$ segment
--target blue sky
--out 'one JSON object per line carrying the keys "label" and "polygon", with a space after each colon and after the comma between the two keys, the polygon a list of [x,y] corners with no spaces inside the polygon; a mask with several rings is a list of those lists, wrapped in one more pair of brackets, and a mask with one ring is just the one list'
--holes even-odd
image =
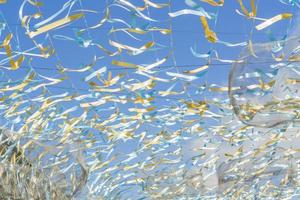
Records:
{"label": "blue sky", "polygon": [[[146,63],[151,63],[154,56],[160,58],[165,56],[171,49],[174,53],[179,70],[182,65],[199,65],[206,64],[205,60],[194,57],[189,49],[194,46],[199,53],[206,53],[213,49],[217,50],[221,58],[228,59],[235,59],[239,57],[240,47],[229,48],[221,44],[211,44],[205,39],[199,17],[191,15],[185,15],[172,19],[173,33],[173,47],[170,47],[169,37],[164,37],[158,33],[153,34],[157,43],[160,43],[168,47],[157,51],[152,51],[143,57],[131,57],[126,55],[122,55],[124,60],[132,60],[139,64],[141,60]],[[266,30],[259,31],[253,30],[253,25],[259,24],[238,15],[235,10],[240,9],[237,1],[226,1],[223,7],[214,7],[205,4],[201,4],[206,11],[218,14],[217,20],[209,20],[210,27],[217,33],[219,39],[225,41],[235,43],[243,42],[252,39],[254,44],[256,41],[263,42],[268,42],[269,40]],[[43,70],[39,70],[38,67],[55,68],[59,58],[63,66],[76,68],[83,64],[90,63],[95,53],[98,56],[103,56],[103,53],[92,48],[83,48],[74,42],[57,40],[52,38],[53,44],[59,56],[52,59],[35,59],[32,64],[38,71],[46,75],[54,72]],[[20,46],[23,50],[31,47],[32,43],[26,37],[18,19],[18,13],[21,2],[16,3],[9,0],[7,4],[2,5],[1,12],[7,21],[12,32],[18,35],[20,42]],[[262,18],[269,18],[284,12],[290,12],[295,13],[298,7],[285,5],[277,1],[267,0],[265,1],[256,1],[258,9],[258,16]],[[87,13],[86,18],[88,25],[91,25],[104,16],[103,12],[106,5],[105,1],[100,2],[93,0],[91,1],[82,1],[82,7],[85,9],[92,9],[98,11],[98,14]],[[228,70],[231,66],[225,65],[211,67],[206,77],[214,83],[226,80]],[[152,26],[159,26],[168,27],[168,8],[162,9],[156,9],[150,8],[149,11],[152,18],[160,20]],[[109,39],[115,38],[114,34],[108,35],[108,31],[112,28],[104,25],[101,29],[95,31],[91,31],[92,39],[107,46]],[[74,29],[86,26],[84,20],[81,20],[63,28],[49,32],[50,37],[57,35],[67,35],[72,36]],[[53,3],[53,1],[45,1],[41,9],[44,18],[48,17],[62,7],[64,2]],[[273,25],[267,30],[271,30],[276,37],[280,38],[285,34],[289,21],[285,20]],[[121,18],[130,23],[134,19],[126,12],[112,6],[111,17]],[[134,41],[125,34],[116,34],[116,37],[121,43],[141,45],[143,43]],[[182,9],[189,8],[183,1],[171,1],[171,13]],[[106,66],[110,68],[114,68],[114,66],[110,66],[111,58],[99,60],[99,65]],[[163,65],[170,66],[174,65],[174,60],[171,59]],[[137,19],[137,27],[148,22]],[[25,10],[29,12],[36,12],[28,5]],[[73,8],[75,10],[81,8],[78,2]],[[136,5],[143,5],[138,1],[130,1]],[[37,38],[44,42],[45,34]],[[152,39],[149,33],[148,38],[142,38],[151,41]],[[252,29],[253,31],[252,37],[249,35]],[[246,0],[245,5],[249,7]],[[84,86],[78,82],[78,85]],[[158,3],[164,1],[156,1]]]}

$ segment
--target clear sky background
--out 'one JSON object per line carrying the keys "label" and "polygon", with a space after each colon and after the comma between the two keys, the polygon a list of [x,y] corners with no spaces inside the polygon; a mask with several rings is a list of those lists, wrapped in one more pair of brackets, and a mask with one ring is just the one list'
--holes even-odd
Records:
{"label": "clear sky background", "polygon": [[[70,94],[89,94],[89,84],[83,80],[85,76],[105,66],[114,75],[123,74],[125,82],[131,79],[136,79],[143,82],[148,78],[136,74],[134,70],[112,65],[112,60],[124,61],[139,64],[150,64],[169,55],[168,60],[161,65],[156,75],[162,78],[170,78],[165,72],[183,72],[207,64],[207,60],[195,57],[191,51],[192,47],[197,53],[204,54],[215,51],[221,59],[228,59],[233,60],[238,59],[241,51],[244,47],[228,47],[222,44],[212,44],[206,40],[199,16],[185,15],[171,19],[167,13],[189,8],[184,1],[171,1],[170,7],[159,9],[149,8],[144,12],[159,22],[150,22],[133,16],[128,11],[116,6],[110,6],[111,18],[122,19],[133,27],[151,27],[168,28],[172,25],[172,34],[166,35],[156,32],[143,35],[137,35],[141,41],[133,39],[123,32],[109,33],[110,30],[124,27],[123,23],[106,23],[98,29],[93,29],[84,33],[82,37],[85,41],[90,40],[101,45],[112,52],[116,49],[109,45],[109,40],[136,47],[140,47],[149,41],[154,41],[156,44],[152,50],[137,56],[132,56],[123,51],[121,55],[110,57],[94,46],[82,47],[76,37],[76,31],[83,28],[97,24],[104,17],[106,6],[114,3],[110,0],[104,1],[89,0],[91,1],[77,1],[72,8],[71,14],[77,13],[82,9],[95,11],[98,13],[85,12],[85,17],[66,26],[37,36],[36,41],[47,46],[55,48],[55,54],[47,59],[33,57],[32,60],[26,59],[19,71],[4,70],[3,82],[9,80],[16,81],[24,78],[31,67],[39,74],[48,77],[59,78],[67,76],[66,80],[61,83],[48,87],[49,96],[66,92]],[[281,39],[292,29],[295,17],[290,20],[283,20],[261,31],[257,31],[254,26],[260,23],[237,14],[236,9],[241,10],[237,1],[226,1],[223,7],[213,7],[205,3],[198,3],[207,11],[216,15],[215,19],[209,20],[209,26],[217,35],[220,40],[232,43],[247,42],[251,39],[253,43],[262,42],[269,42],[271,38],[269,33],[273,34],[276,39]],[[212,93],[199,94],[199,87],[205,84],[218,84],[222,86],[227,86],[229,71],[231,67],[231,63],[223,63],[213,60],[205,75],[193,82],[188,89],[189,91],[175,97],[175,101],[180,98],[198,100],[219,96],[225,98],[227,93]],[[12,43],[13,50],[24,51],[33,47],[33,43],[26,35],[24,29],[20,26],[19,11],[22,1],[9,1],[1,7],[2,21],[7,24],[6,28],[2,33],[2,39],[10,31],[14,35]],[[256,0],[257,10],[257,16],[261,18],[269,18],[281,13],[288,12],[295,14],[299,8],[295,6],[286,5],[276,0]],[[24,7],[24,15],[42,12],[42,19],[32,19],[30,25],[32,29],[34,24],[49,17],[61,9],[65,1],[43,1],[44,5],[39,10],[28,4]],[[60,66],[75,69],[79,69],[93,62],[95,56],[100,58],[91,70],[82,73],[66,72],[62,75],[58,70]],[[183,83],[179,80],[172,83],[158,83],[149,93],[168,89],[174,84],[174,91],[183,91]],[[169,99],[165,97],[155,99],[155,106],[162,107],[167,104]],[[68,36],[76,41],[58,40],[56,36]],[[142,1],[129,1],[138,6],[143,6]],[[68,103],[62,103],[65,109],[75,105]],[[245,6],[250,10],[250,2],[244,1]],[[67,10],[59,16],[63,17],[67,14]],[[120,104],[119,107],[133,106]],[[100,114],[110,116],[109,112]],[[167,3],[164,1],[158,1],[155,3]],[[132,95],[126,92],[120,93],[126,95]],[[37,49],[31,53],[39,53]],[[42,82],[46,80],[39,77]],[[106,72],[103,77],[108,77]],[[105,107],[115,106],[111,104]],[[4,64],[8,65],[7,60]],[[80,111],[75,113],[79,115]]]}
{"label": "clear sky background", "polygon": [[[167,47],[154,51],[150,51],[147,55],[135,56],[129,56],[125,54],[120,57],[125,61],[131,61],[137,63],[151,63],[156,58],[160,59],[167,55],[170,51],[174,52],[174,55],[178,69],[182,71],[195,67],[194,65],[200,66],[206,64],[205,60],[194,57],[189,49],[195,46],[198,53],[206,53],[213,49],[218,51],[220,58],[226,59],[236,59],[238,58],[241,47],[234,47],[230,48],[220,44],[211,44],[205,38],[199,17],[191,15],[184,15],[172,19],[173,33],[172,32],[173,46],[170,46],[170,37],[157,33],[153,34],[154,41]],[[253,43],[258,42],[266,42],[271,41],[266,31],[271,31],[278,38],[285,36],[290,20],[285,20],[275,24],[266,30],[260,31],[255,30],[253,26],[259,24],[237,14],[235,10],[240,8],[237,1],[226,1],[223,7],[213,7],[204,3],[200,4],[206,11],[217,14],[217,18],[209,21],[210,28],[215,31],[220,40],[233,43],[239,43],[252,39]],[[33,59],[32,66],[40,73],[44,75],[56,74],[55,69],[58,62],[66,67],[78,68],[82,65],[90,63],[94,55],[101,56],[105,55],[95,47],[85,48],[81,47],[75,42],[58,40],[54,38],[57,35],[65,35],[70,36],[74,35],[74,29],[79,29],[85,27],[85,20],[80,20],[65,27],[49,32],[49,37],[52,41],[57,53],[51,61],[43,59]],[[23,31],[18,18],[18,13],[22,1],[7,1],[9,2],[1,6],[1,12],[8,24],[8,28],[19,38],[19,45],[22,50],[26,50],[32,46],[31,42],[26,36]],[[109,39],[116,40],[121,43],[140,46],[146,41],[152,41],[152,35],[149,34],[140,42],[134,40],[124,33],[108,34],[111,27],[105,25],[98,29],[89,31],[93,41],[98,43],[109,49],[108,42]],[[265,18],[269,18],[281,13],[288,12],[294,13],[299,9],[295,6],[284,5],[278,1],[270,0],[260,1],[256,1],[258,12],[258,17]],[[104,15],[104,10],[106,6],[105,1],[90,0],[81,2],[81,7],[78,2],[73,6],[72,10],[85,9],[95,10],[99,14],[91,13],[86,13],[86,21],[88,25],[92,25],[101,19]],[[159,21],[150,24],[157,27],[168,27],[168,12],[173,12],[183,9],[189,8],[184,1],[171,1],[170,11],[169,8],[161,9],[149,9],[151,17]],[[213,83],[222,83],[226,81],[230,64],[226,65],[224,64],[211,67],[205,78]],[[40,10],[44,19],[57,12],[63,5],[66,1],[56,2],[46,0]],[[111,7],[111,17],[124,19],[127,23],[133,23],[133,19],[128,12],[116,7]],[[105,66],[117,72],[114,73],[131,73],[133,70],[124,70],[111,65],[112,58],[98,60],[96,69]],[[70,79],[76,87],[81,88],[86,87],[77,78],[75,74],[69,74],[75,78]],[[169,67],[173,67],[174,63],[174,59],[170,59],[162,65]],[[136,18],[137,26],[150,23]],[[35,13],[34,9],[27,5],[25,9],[29,13]],[[26,71],[26,66],[24,66],[24,71],[12,74],[14,78]],[[38,40],[47,43],[44,38],[46,33],[38,37]],[[144,5],[139,1],[130,1],[135,5]],[[245,1],[245,5],[250,8],[248,1]],[[39,21],[33,19],[32,24]],[[41,68],[50,68],[50,70],[40,69]],[[123,27],[118,24],[114,27]],[[89,38],[88,33],[84,37]],[[3,31],[2,37],[6,34]],[[51,90],[57,90],[53,88]]]}

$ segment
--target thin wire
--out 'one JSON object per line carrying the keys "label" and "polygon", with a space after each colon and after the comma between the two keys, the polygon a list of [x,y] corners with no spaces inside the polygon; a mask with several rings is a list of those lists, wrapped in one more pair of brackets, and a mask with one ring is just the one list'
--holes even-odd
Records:
{"label": "thin wire", "polygon": [[[219,8],[218,6],[217,11],[215,15],[216,16],[215,19],[213,27],[213,31],[215,32],[217,25],[219,14],[220,10],[220,6]],[[209,58],[207,59],[208,61],[208,65],[211,66],[212,66],[211,63],[212,57],[211,59],[212,54],[209,54]],[[213,44],[211,42],[210,44],[210,48],[209,52],[212,52],[213,48]],[[205,85],[206,85],[208,84],[207,77],[205,74]],[[205,92],[204,98],[206,101],[206,95],[207,95]]]}
{"label": "thin wire", "polygon": [[[76,90],[76,88],[69,87],[60,86],[51,85],[47,87],[50,87],[64,89]],[[130,93],[126,92],[113,92],[117,94],[123,94],[121,95],[127,94],[127,95]],[[78,90],[85,91],[86,93],[87,89],[81,88],[77,88]],[[172,98],[172,97],[169,99],[174,99],[179,100],[183,98]],[[166,97],[155,96],[158,98],[164,98]],[[104,93],[111,93],[109,92],[101,92]],[[213,96],[215,95],[210,95]]]}
{"label": "thin wire", "polygon": [[[203,30],[195,31],[198,29],[173,29],[172,32],[183,32],[200,33],[204,33]],[[215,31],[215,33],[218,33],[220,35],[224,34],[225,35],[249,35],[249,33],[237,32],[227,32],[219,31]],[[86,28],[86,26],[80,26],[68,25],[69,28]],[[11,26],[18,26],[22,27],[22,25],[21,24],[5,23]],[[258,32],[255,34],[262,35],[267,35],[263,32]],[[101,27],[102,30],[112,30],[109,28]],[[282,36],[282,34],[272,34],[276,36]],[[144,30],[147,31],[147,29]]]}
{"label": "thin wire", "polygon": [[[71,85],[74,91],[75,90],[78,94],[79,92],[80,91],[76,88],[74,83],[70,80],[69,81],[69,82]],[[63,66],[61,60],[58,55],[56,51],[55,50],[55,54],[58,62],[61,63],[62,67]],[[48,32],[47,34],[49,34],[49,38],[52,48],[54,48],[53,42],[51,38],[51,36]],[[91,109],[100,119],[100,116],[97,111],[93,108]],[[60,87],[58,86],[53,86],[52,84],[52,88],[58,88]],[[106,141],[102,136],[101,134],[101,136],[102,140],[105,141]],[[85,102],[86,100],[84,99],[82,100],[81,101],[81,102]],[[61,70],[58,68],[57,66],[57,70]],[[82,7],[80,3],[81,9]],[[61,87],[59,88],[61,89],[63,88]],[[40,9],[39,11],[41,12]],[[81,1],[80,2],[81,4]]]}
{"label": "thin wire", "polygon": [[[88,28],[87,19],[86,21],[86,17],[85,15],[83,16],[85,27],[84,27],[87,31],[89,39],[90,38],[92,38],[92,36]],[[93,109],[95,108],[93,106],[91,109],[96,115],[99,119],[101,118],[100,114],[96,111],[98,110]],[[79,4],[81,8],[82,9],[83,9],[82,2],[83,1],[79,0]],[[105,141],[106,141],[104,137],[101,135],[102,140]],[[96,55],[96,52],[94,48],[93,47],[94,55]],[[86,88],[85,90],[83,89],[79,89],[77,90],[86,91]],[[94,71],[93,67],[92,69],[90,69],[93,73]],[[88,103],[90,102],[84,101]]]}
{"label": "thin wire", "polygon": [[[256,20],[254,17],[252,20],[251,28],[249,36],[249,40],[248,38],[249,42],[251,40],[252,42],[254,29],[254,24]],[[256,4],[256,13],[258,11],[260,0],[258,0]]]}
{"label": "thin wire", "polygon": [[[174,65],[177,72],[178,73],[180,73],[179,70],[176,59],[175,55],[174,40],[172,31],[171,31],[170,35],[170,46],[172,49],[171,57],[173,62],[173,66]],[[192,100],[192,98],[188,90],[186,90],[186,86],[185,85],[182,81],[181,79],[179,80],[183,88],[186,92],[188,97]],[[169,13],[173,12],[172,11],[172,0],[169,0],[169,4],[168,9],[169,7]],[[171,17],[169,25],[170,27],[170,31],[171,29],[172,30],[173,26],[172,21],[173,21]]]}
{"label": "thin wire", "polygon": [[[115,41],[119,42],[118,37],[117,39],[117,34],[118,33],[114,32],[112,34],[114,38]],[[123,58],[122,54],[117,55],[119,56],[122,61],[123,59]],[[106,0],[106,4],[107,8],[109,7],[108,4],[109,6],[108,0]],[[129,80],[130,78],[129,74],[127,71],[126,75],[128,78]],[[113,22],[111,25],[112,29],[115,29]],[[136,103],[135,105],[134,103],[134,107],[137,109],[138,108]],[[136,95],[138,94],[135,92],[130,92],[132,93]],[[109,18],[111,18],[111,15],[109,15]],[[111,13],[110,11],[109,13]]]}
{"label": "thin wire", "polygon": [[[14,38],[13,38],[18,45],[17,44],[17,48],[20,52],[21,50],[22,52],[20,44],[18,44],[18,41]],[[33,103],[36,107],[37,108],[41,106],[39,105],[38,104],[38,103],[31,101],[31,103]],[[25,94],[25,95],[29,101],[32,99],[28,94]],[[6,19],[2,12],[1,11],[1,15],[4,21],[6,22]],[[33,71],[33,72],[37,73],[36,72],[32,67],[30,61],[29,63],[30,69],[34,70]],[[11,31],[10,26],[7,26],[10,33],[13,34],[12,29]],[[10,77],[6,74],[8,73],[4,73],[6,77]],[[10,65],[7,66],[10,67]]]}
{"label": "thin wire", "polygon": [[[55,56],[57,61],[59,64],[59,65],[63,66],[62,61],[59,56],[57,52],[58,51],[54,51]],[[52,39],[52,38],[49,32],[47,32],[47,33],[51,47],[51,48],[55,49],[54,46]],[[73,80],[68,79],[68,81],[72,86],[73,87],[75,88],[75,86],[73,82],[71,81]],[[42,13],[40,7],[38,7],[39,12]],[[55,65],[58,70],[59,70],[58,66],[56,65]],[[43,16],[42,17],[43,19]]]}
{"label": "thin wire", "polygon": [[[271,64],[288,63],[296,63],[300,62],[300,61],[290,61],[286,60],[282,61],[274,61],[276,60],[268,62],[269,61],[259,62],[250,62],[244,63],[248,65],[267,64]],[[185,68],[201,66],[205,65],[205,63],[194,63],[190,64],[187,64],[179,65],[178,68]],[[115,68],[111,68],[107,69],[110,71],[114,71],[114,70],[118,71],[127,70],[137,70],[136,68],[122,67],[123,68],[117,67]],[[215,64],[210,64],[210,66],[231,66],[236,63],[213,63]],[[59,71],[61,70],[56,68],[38,67],[33,67],[33,68],[42,70]],[[161,65],[155,68],[161,69],[164,68],[171,68],[175,66],[173,65]],[[20,69],[28,69],[28,67],[21,64]],[[10,65],[1,65],[0,68],[1,66],[6,67],[10,67]],[[74,73],[76,73],[75,71]]]}
{"label": "thin wire", "polygon": [[[150,35],[151,34],[152,41],[156,44],[156,39],[155,41],[154,33],[151,31]],[[159,60],[158,55],[158,50],[157,48],[154,52],[156,60]],[[147,10],[148,16],[150,16],[150,10],[148,4],[146,8]],[[152,26],[152,22],[150,22],[151,27]]]}

